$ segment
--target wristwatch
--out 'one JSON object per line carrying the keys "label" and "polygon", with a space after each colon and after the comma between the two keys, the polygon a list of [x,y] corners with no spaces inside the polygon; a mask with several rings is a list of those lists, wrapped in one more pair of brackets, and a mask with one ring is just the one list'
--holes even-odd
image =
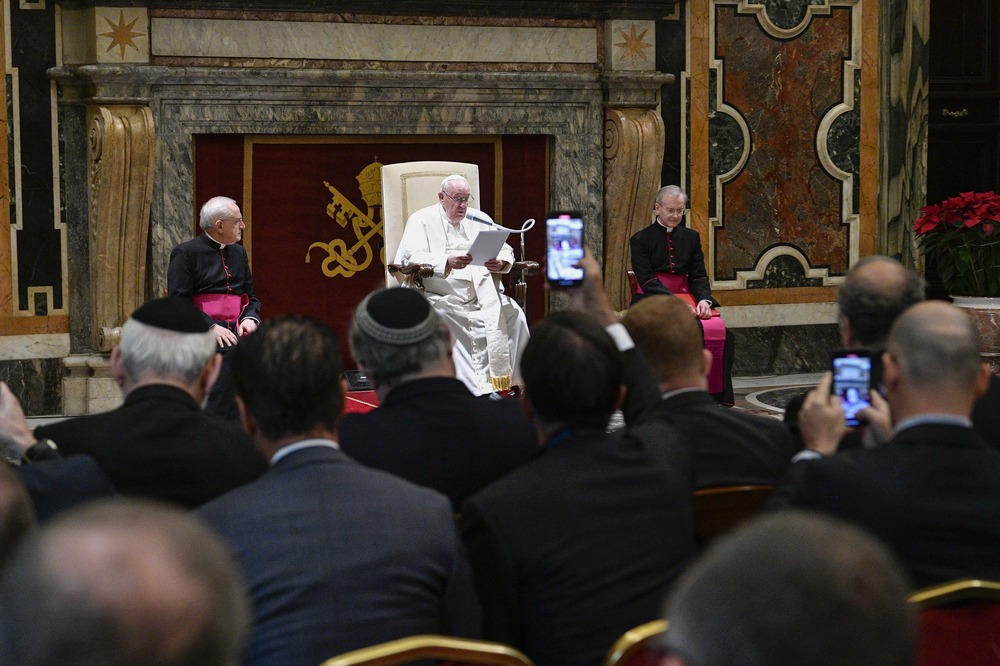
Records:
{"label": "wristwatch", "polygon": [[60,454],[57,445],[50,439],[39,439],[23,453],[23,458],[28,462],[35,462],[59,458]]}

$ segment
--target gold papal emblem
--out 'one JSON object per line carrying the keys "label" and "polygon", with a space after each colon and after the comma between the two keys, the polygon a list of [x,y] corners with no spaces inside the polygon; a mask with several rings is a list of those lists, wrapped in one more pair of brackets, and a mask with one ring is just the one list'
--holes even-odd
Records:
{"label": "gold papal emblem", "polygon": [[[332,195],[332,200],[326,207],[326,214],[344,229],[350,224],[356,238],[353,242],[336,237],[328,242],[317,241],[310,245],[305,257],[305,263],[311,263],[311,254],[314,249],[321,248],[327,250],[327,256],[322,262],[322,271],[326,277],[342,276],[350,278],[370,265],[375,255],[371,242],[373,237],[383,237],[381,175],[380,170],[383,165],[375,161],[367,166],[356,176],[361,194],[368,208],[367,214],[363,213],[348,199],[327,181],[323,182]],[[382,246],[379,250],[380,261],[385,250]]]}

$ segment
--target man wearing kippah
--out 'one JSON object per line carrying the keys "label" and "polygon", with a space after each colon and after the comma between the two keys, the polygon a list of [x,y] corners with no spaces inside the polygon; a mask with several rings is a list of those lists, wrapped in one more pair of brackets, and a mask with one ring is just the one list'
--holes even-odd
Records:
{"label": "man wearing kippah", "polygon": [[452,351],[458,377],[477,395],[508,389],[519,382],[514,379],[520,356],[529,336],[524,312],[513,300],[504,295],[500,275],[510,271],[514,260],[512,248],[505,243],[498,256],[480,265],[474,264],[469,249],[479,232],[494,227],[493,221],[482,211],[469,207],[472,197],[469,182],[461,175],[450,175],[442,181],[437,204],[415,211],[408,220],[394,262],[400,263],[430,264],[434,271],[433,276],[424,278],[423,285],[428,298],[449,327],[453,342]]}
{"label": "man wearing kippah", "polygon": [[199,221],[203,234],[174,248],[171,253],[168,268],[168,294],[190,300],[201,311],[206,324],[210,326],[223,357],[220,375],[205,407],[207,413],[237,420],[235,396],[229,375],[228,352],[242,337],[254,331],[260,322],[260,303],[255,294],[246,250],[239,243],[245,226],[241,212],[235,201],[227,197],[212,197],[201,207]]}
{"label": "man wearing kippah", "polygon": [[152,300],[136,310],[122,328],[120,344],[111,352],[111,370],[125,397],[123,406],[106,413],[75,418],[35,428],[34,437],[53,441],[62,455],[86,454],[94,458],[121,494],[162,500],[184,508],[192,508],[262,475],[267,464],[240,426],[208,416],[200,408],[218,373],[220,362],[214,333],[200,311],[184,298],[170,297]]}
{"label": "man wearing kippah", "polygon": [[435,489],[449,497],[456,511],[466,497],[537,455],[534,429],[522,414],[518,398],[474,396],[456,376],[448,329],[426,297],[414,289],[392,288],[372,292],[356,309],[350,330],[350,348],[356,362],[375,386],[381,406],[366,414],[346,414],[340,425],[340,445],[348,455],[367,466],[387,471],[417,484]]}

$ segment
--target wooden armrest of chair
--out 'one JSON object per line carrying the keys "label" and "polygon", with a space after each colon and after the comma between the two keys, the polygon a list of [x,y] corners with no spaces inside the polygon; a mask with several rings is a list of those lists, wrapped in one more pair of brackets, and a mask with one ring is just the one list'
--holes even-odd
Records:
{"label": "wooden armrest of chair", "polygon": [[434,276],[434,270],[432,266],[428,264],[400,264],[392,263],[387,266],[389,273],[394,274],[398,273],[404,277],[404,284],[409,287],[423,289],[423,278]]}
{"label": "wooden armrest of chair", "polygon": [[540,270],[540,266],[538,262],[534,261],[516,261],[512,266],[510,273],[512,275],[534,276],[539,274]]}

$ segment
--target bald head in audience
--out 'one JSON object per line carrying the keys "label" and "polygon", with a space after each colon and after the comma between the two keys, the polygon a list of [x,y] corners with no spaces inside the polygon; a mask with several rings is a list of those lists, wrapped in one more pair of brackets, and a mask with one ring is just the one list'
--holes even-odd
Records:
{"label": "bald head in audience", "polygon": [[680,578],[667,602],[666,615],[669,625],[665,640],[669,654],[662,666],[868,666],[911,666],[915,661],[915,618],[907,600],[908,586],[903,574],[887,548],[866,533],[841,521],[813,514],[790,511],[762,517],[719,541]]}
{"label": "bald head in audience", "polygon": [[845,346],[881,349],[892,324],[901,313],[913,304],[923,301],[925,285],[922,278],[893,258],[881,255],[876,255],[862,258],[851,268],[837,292],[841,338]]}
{"label": "bald head in audience", "polygon": [[975,399],[985,392],[989,379],[988,368],[980,362],[978,333],[971,319],[959,309],[942,301],[929,301],[912,306],[896,320],[891,329],[883,357],[884,375],[893,422],[898,423],[906,418],[922,414],[951,414],[968,418]]}
{"label": "bald head in audience", "polygon": [[234,564],[220,541],[206,528],[179,511],[156,504],[134,501],[96,503],[52,522],[23,545],[0,581],[0,663],[23,666],[151,666],[221,666],[238,663],[248,628],[248,604]]}

